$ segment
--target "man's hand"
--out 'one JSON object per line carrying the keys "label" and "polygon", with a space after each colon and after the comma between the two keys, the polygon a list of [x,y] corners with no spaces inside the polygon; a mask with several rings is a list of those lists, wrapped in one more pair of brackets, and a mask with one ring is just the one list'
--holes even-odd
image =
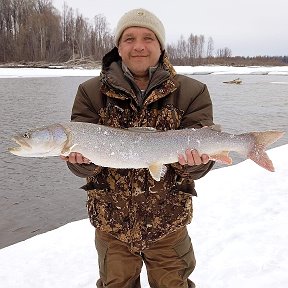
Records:
{"label": "man's hand", "polygon": [[194,166],[195,165],[207,164],[209,161],[209,156],[206,154],[204,154],[200,155],[197,150],[193,149],[187,149],[185,152],[185,156],[181,154],[179,155],[178,156],[178,160],[179,164],[184,165]]}
{"label": "man's hand", "polygon": [[[181,154],[181,155],[178,156],[178,160],[181,165],[186,165],[192,166],[196,165],[207,164],[209,161],[209,156],[206,154],[199,155],[198,151],[194,149],[193,150],[187,149],[185,152],[185,156]],[[85,157],[80,153],[73,152],[68,155],[70,156],[60,156],[61,160],[67,161],[73,164],[90,164],[91,162],[90,160]]]}
{"label": "man's hand", "polygon": [[61,154],[60,158],[65,161],[69,162],[73,164],[90,164],[91,162],[90,160],[84,157],[81,153],[72,152],[68,155],[70,156],[62,156]]}

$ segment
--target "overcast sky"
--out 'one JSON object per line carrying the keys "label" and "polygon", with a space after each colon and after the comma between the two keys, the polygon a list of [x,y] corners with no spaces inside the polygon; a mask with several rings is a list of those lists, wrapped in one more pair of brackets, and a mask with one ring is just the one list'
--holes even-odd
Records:
{"label": "overcast sky", "polygon": [[[255,0],[203,0],[199,1],[185,0],[172,1],[164,0],[105,0],[101,1],[93,0],[66,0],[65,2],[76,11],[76,8],[85,17],[92,20],[95,15],[102,13],[110,24],[111,32],[115,29],[118,20],[126,11],[137,8],[144,8],[151,11],[159,17],[163,23],[166,29],[166,38],[168,43],[177,42],[181,34],[187,39],[190,34],[199,35],[204,35],[206,40],[211,36],[214,41],[214,46],[215,50],[226,47],[232,50],[232,56],[255,56],[259,55],[280,56],[288,55],[288,35],[287,31],[288,23],[288,0],[275,0],[271,1]],[[62,11],[64,0],[53,0],[54,6],[60,11]]]}

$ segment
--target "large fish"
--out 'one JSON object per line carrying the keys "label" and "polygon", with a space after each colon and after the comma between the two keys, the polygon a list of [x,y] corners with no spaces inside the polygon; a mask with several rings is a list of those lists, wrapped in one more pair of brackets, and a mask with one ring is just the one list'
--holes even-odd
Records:
{"label": "large fish", "polygon": [[231,164],[232,160],[228,155],[231,150],[239,153],[252,160],[262,167],[270,171],[274,171],[273,163],[269,158],[265,151],[266,147],[273,143],[283,136],[283,132],[274,131],[254,132],[236,135],[214,130],[208,127],[197,129],[189,129],[162,131],[158,131],[153,128],[137,128],[119,129],[96,124],[76,122],[67,122],[69,123],[56,124],[31,130],[21,135],[17,135],[12,138],[20,146],[13,148],[8,148],[10,152],[16,155],[26,157],[43,157],[63,155],[68,155],[72,152],[78,152],[96,164],[104,167],[121,168],[148,168],[153,178],[158,181],[165,172],[166,164],[177,162],[179,153],[184,155],[186,148],[197,149],[200,154],[208,154],[211,160],[218,161],[224,163]]}

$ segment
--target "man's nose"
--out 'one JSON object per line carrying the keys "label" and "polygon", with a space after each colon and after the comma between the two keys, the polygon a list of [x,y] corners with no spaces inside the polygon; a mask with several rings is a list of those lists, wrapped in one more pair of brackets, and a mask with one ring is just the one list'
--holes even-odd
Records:
{"label": "man's nose", "polygon": [[134,45],[134,50],[139,51],[143,51],[145,48],[145,46],[143,42],[141,41],[136,41]]}

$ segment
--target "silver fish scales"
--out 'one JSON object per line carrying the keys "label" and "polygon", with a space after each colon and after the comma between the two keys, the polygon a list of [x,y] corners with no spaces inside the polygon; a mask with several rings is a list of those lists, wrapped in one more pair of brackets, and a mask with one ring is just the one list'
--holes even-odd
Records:
{"label": "silver fish scales", "polygon": [[178,130],[158,131],[153,128],[145,127],[122,129],[114,128],[97,124],[78,122],[70,122],[66,123],[58,123],[29,130],[23,134],[15,135],[12,139],[20,146],[8,149],[13,154],[25,157],[44,157],[64,155],[65,156],[72,152],[77,152],[82,154],[92,162],[97,165],[105,167],[118,168],[145,168],[149,169],[151,176],[158,182],[166,170],[165,164],[177,162],[179,154],[184,154],[186,149],[196,149],[201,154],[207,154],[212,160],[228,164],[232,164],[232,160],[229,156],[229,152],[233,151],[251,159],[260,166],[270,171],[274,171],[273,164],[264,150],[270,145],[283,136],[284,132],[276,131],[250,132],[241,134],[231,134],[214,130],[209,127],[205,127],[200,129],[184,129]]}

